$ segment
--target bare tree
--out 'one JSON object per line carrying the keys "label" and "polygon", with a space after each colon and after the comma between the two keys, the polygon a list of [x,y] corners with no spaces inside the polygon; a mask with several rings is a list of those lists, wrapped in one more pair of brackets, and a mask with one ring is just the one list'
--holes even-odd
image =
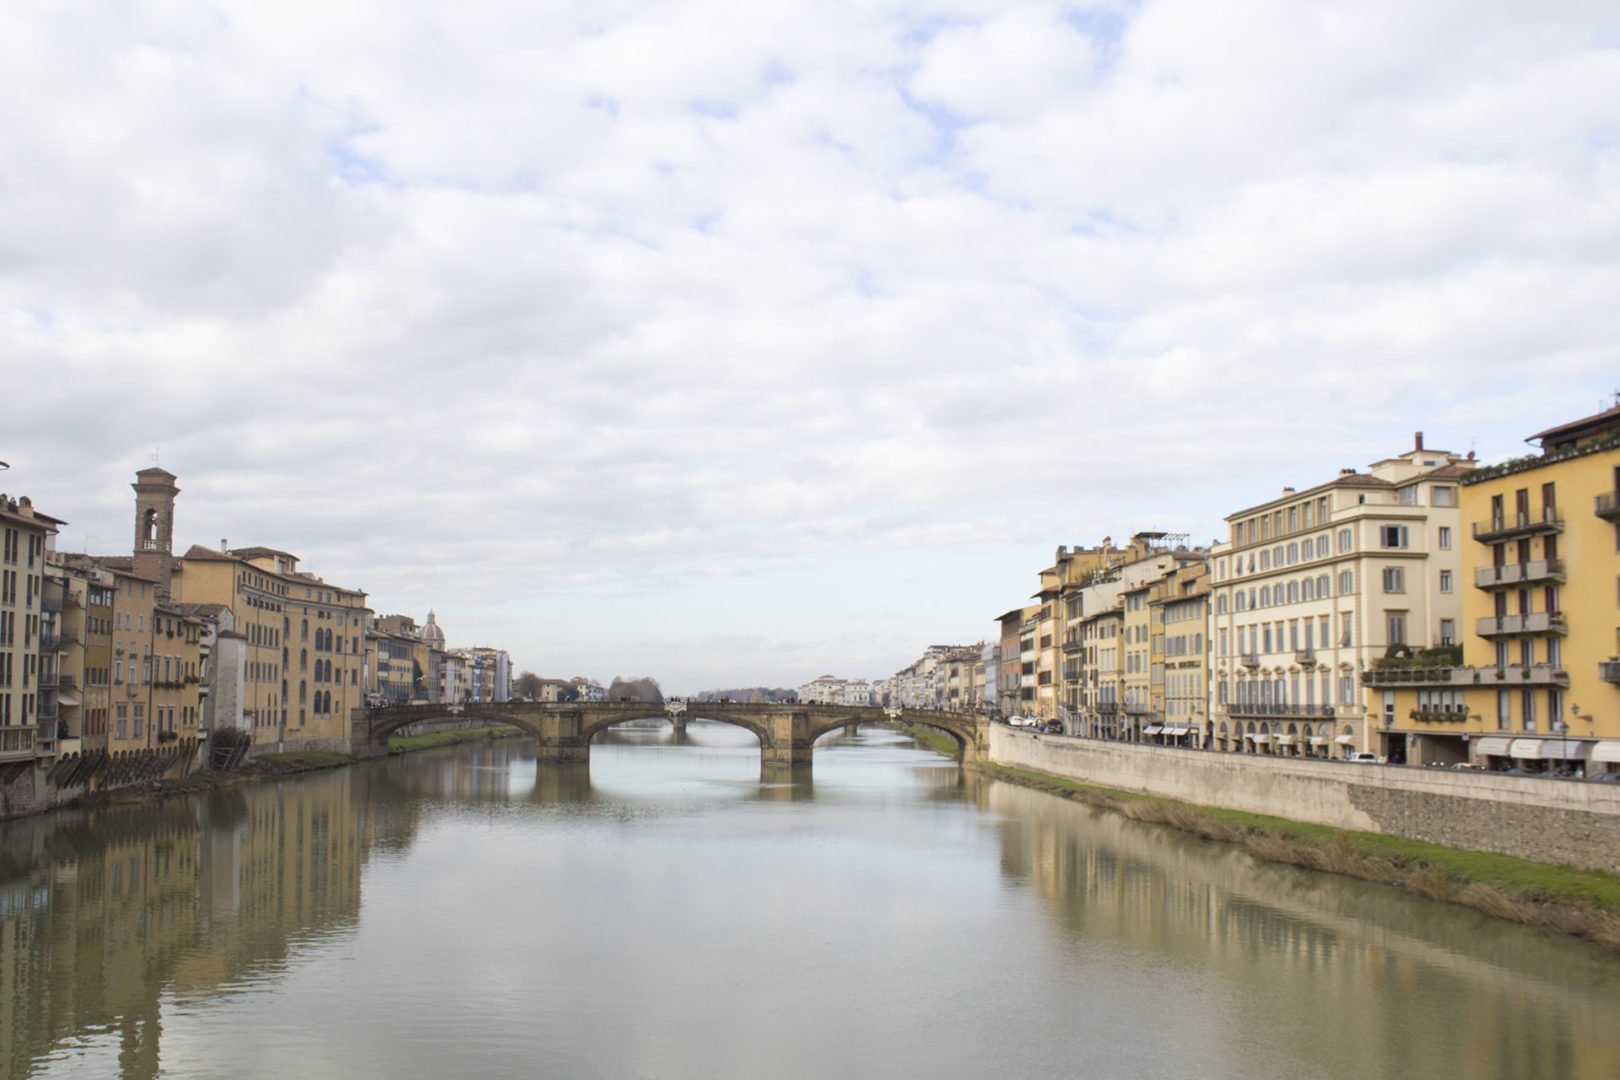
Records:
{"label": "bare tree", "polygon": [[524,671],[518,677],[516,684],[519,698],[526,700],[534,700],[540,697],[543,684],[541,677],[529,671]]}
{"label": "bare tree", "polygon": [[664,700],[658,681],[651,677],[635,677],[629,678],[617,676],[612,680],[606,694],[607,701],[614,702],[626,700],[630,701],[660,703]]}

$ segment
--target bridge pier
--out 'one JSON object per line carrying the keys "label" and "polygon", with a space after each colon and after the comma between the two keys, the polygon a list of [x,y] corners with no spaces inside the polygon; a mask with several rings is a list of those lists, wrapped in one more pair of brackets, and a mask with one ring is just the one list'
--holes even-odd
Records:
{"label": "bridge pier", "polygon": [[538,716],[539,731],[536,738],[536,758],[538,762],[565,764],[589,762],[589,739],[584,734],[584,716],[582,710],[558,710]]}
{"label": "bridge pier", "polygon": [[770,740],[761,740],[761,765],[777,768],[808,767],[812,762],[813,741],[810,737],[811,717],[809,712],[800,709],[769,714],[766,718],[766,730]]}
{"label": "bridge pier", "polygon": [[852,737],[858,734],[859,723],[850,723],[844,727],[843,732],[844,735]]}

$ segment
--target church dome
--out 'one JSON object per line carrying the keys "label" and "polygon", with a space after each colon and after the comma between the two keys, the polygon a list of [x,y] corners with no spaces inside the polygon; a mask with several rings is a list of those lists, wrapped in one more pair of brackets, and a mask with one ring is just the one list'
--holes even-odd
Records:
{"label": "church dome", "polygon": [[445,643],[445,636],[443,630],[436,622],[435,614],[430,610],[427,617],[427,621],[420,631],[420,639],[426,644],[432,647],[444,648]]}

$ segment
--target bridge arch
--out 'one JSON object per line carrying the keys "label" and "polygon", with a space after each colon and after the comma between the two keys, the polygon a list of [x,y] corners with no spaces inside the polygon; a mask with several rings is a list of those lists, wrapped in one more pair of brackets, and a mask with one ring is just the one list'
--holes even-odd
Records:
{"label": "bridge arch", "polygon": [[[606,712],[588,709],[583,710],[585,718],[581,728],[580,738],[588,742],[601,732],[620,725],[641,720],[673,721],[671,715],[660,706],[650,705],[641,710]],[[771,746],[771,734],[761,719],[748,715],[729,712],[721,709],[713,709],[713,716],[699,708],[683,715],[681,722],[696,720],[708,720],[742,728],[754,734],[763,748]]]}
{"label": "bridge arch", "polygon": [[507,724],[517,727],[538,738],[543,734],[537,717],[523,709],[504,707],[499,704],[470,704],[456,707],[442,705],[430,706],[416,705],[378,708],[365,711],[369,725],[369,741],[385,747],[388,739],[398,730],[411,724],[424,722],[482,720],[492,724]]}
{"label": "bridge arch", "polygon": [[[978,745],[976,729],[971,721],[963,721],[950,714],[940,714],[925,710],[904,710],[898,718],[901,722],[938,731],[952,738],[958,745],[958,758],[966,758]],[[878,722],[890,718],[881,709],[858,710],[844,716],[817,717],[813,720],[807,736],[812,745],[822,736],[846,726],[863,722]]]}

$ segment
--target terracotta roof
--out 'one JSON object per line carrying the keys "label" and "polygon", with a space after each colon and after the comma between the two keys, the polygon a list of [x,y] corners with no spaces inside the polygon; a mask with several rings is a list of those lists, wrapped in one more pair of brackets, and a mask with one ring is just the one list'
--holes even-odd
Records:
{"label": "terracotta roof", "polygon": [[1620,404],[1601,412],[1551,428],[1529,437],[1526,441],[1543,440],[1565,436],[1576,436],[1591,430],[1596,430],[1620,424]]}
{"label": "terracotta roof", "polygon": [[1473,472],[1474,464],[1458,464],[1447,465],[1423,474],[1423,479],[1446,479],[1457,478]]}
{"label": "terracotta roof", "polygon": [[39,528],[48,531],[55,531],[57,526],[67,523],[35,510],[31,516],[12,511],[8,509],[0,509],[0,519],[16,522],[28,527]]}
{"label": "terracotta roof", "polygon": [[203,561],[225,561],[230,562],[241,561],[233,555],[200,545],[194,544],[183,554],[182,558]]}

